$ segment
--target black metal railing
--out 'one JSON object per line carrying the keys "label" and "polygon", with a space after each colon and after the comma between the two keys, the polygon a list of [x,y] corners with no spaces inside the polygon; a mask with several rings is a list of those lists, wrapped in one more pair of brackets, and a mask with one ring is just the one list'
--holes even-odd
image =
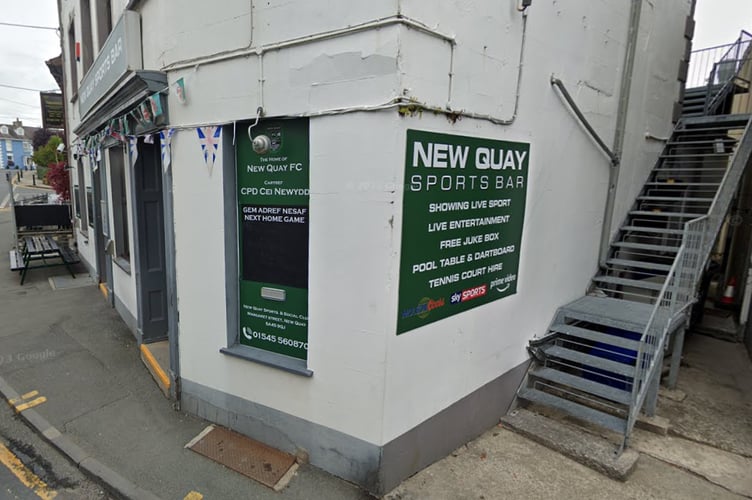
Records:
{"label": "black metal railing", "polygon": [[690,89],[708,86],[722,85],[734,77],[749,56],[750,47],[752,43],[752,34],[742,30],[737,40],[733,43],[693,51],[690,58],[686,84],[686,89]]}

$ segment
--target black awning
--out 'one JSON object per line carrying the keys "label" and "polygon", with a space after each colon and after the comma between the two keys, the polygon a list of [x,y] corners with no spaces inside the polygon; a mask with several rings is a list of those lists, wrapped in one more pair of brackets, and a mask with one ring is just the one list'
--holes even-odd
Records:
{"label": "black awning", "polygon": [[91,110],[74,130],[75,134],[81,137],[89,134],[113,118],[121,115],[150,95],[167,89],[167,76],[163,72],[143,70],[137,70],[127,74],[119,85],[104,99]]}

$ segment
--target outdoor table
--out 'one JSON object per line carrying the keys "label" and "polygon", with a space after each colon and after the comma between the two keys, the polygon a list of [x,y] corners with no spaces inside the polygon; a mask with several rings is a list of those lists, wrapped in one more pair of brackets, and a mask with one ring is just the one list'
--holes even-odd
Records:
{"label": "outdoor table", "polygon": [[[28,270],[34,268],[39,268],[52,267],[64,265],[75,280],[75,274],[70,265],[78,261],[69,248],[60,246],[50,235],[38,235],[36,236],[27,236],[23,238],[24,245],[22,254],[23,266],[20,270],[21,276],[21,286],[24,283]],[[31,266],[31,261],[41,261],[42,263],[37,265]]]}

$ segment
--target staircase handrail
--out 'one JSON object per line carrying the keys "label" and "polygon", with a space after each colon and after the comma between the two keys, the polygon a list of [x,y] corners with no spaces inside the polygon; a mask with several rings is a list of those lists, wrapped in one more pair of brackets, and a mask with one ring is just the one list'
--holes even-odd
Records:
{"label": "staircase handrail", "polygon": [[739,45],[749,42],[752,37],[750,33],[742,30],[738,38],[732,43],[703,48],[692,51],[688,62],[687,75],[685,85],[686,89],[706,87],[712,87],[715,83],[715,69],[719,62],[726,60]]}
{"label": "staircase handrail", "polygon": [[626,444],[647,395],[652,380],[662,363],[662,354],[671,325],[688,308],[696,301],[696,289],[711,250],[752,152],[752,119],[748,119],[741,138],[729,162],[730,166],[726,171],[707,214],[688,221],[685,225],[681,244],[659,293],[641,337],[637,353],[630,406],[624,442]]}
{"label": "staircase handrail", "polygon": [[[635,366],[635,374],[633,379],[631,400],[624,439],[624,445],[627,442],[646,397],[650,385],[649,382],[655,372],[658,360],[657,353],[662,351],[669,325],[669,312],[660,313],[661,307],[666,307],[665,302],[673,302],[666,296],[673,287],[672,282],[676,273],[677,266],[685,250],[684,245],[681,245],[657,298],[639,342]],[[651,332],[659,333],[660,335],[650,335]]]}
{"label": "staircase handrail", "polygon": [[[733,90],[735,81],[749,56],[749,51],[752,40],[749,33],[742,30],[737,40],[731,44],[726,52],[718,61],[713,64],[708,81],[708,90],[704,107],[704,115],[715,114],[716,109],[727,97]],[[733,65],[733,73],[728,73],[723,80],[719,80],[716,85],[721,85],[714,94],[712,90],[717,76],[719,76],[719,68],[722,64],[729,65]],[[744,35],[747,35],[747,40]]]}

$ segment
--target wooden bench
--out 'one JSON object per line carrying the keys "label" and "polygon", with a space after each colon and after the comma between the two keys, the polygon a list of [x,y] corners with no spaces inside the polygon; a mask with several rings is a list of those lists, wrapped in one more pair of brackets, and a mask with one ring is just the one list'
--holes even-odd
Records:
{"label": "wooden bench", "polygon": [[[21,284],[22,286],[30,269],[60,266],[65,266],[75,280],[75,274],[70,265],[80,262],[77,256],[67,245],[60,245],[49,235],[37,235],[23,237],[22,261],[20,270],[21,276]],[[35,261],[42,261],[42,264],[32,265]]]}

